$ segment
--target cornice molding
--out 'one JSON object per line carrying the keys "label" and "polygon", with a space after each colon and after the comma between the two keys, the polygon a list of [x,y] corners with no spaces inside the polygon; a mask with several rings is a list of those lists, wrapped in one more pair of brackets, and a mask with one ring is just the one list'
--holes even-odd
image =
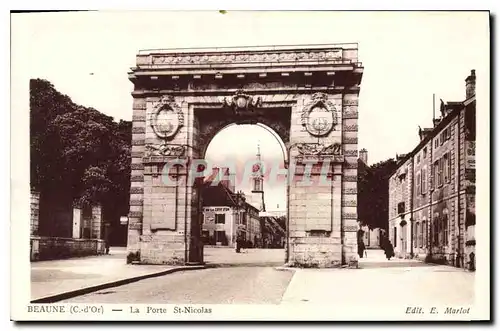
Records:
{"label": "cornice molding", "polygon": [[355,59],[351,59],[343,57],[343,48],[331,48],[329,49],[323,49],[313,50],[309,49],[295,50],[281,50],[245,51],[199,52],[183,52],[164,54],[156,54],[154,53],[137,55],[136,62],[138,66],[145,65],[179,65],[184,64],[191,65],[208,64],[239,63],[243,64],[254,63],[272,63],[295,62],[327,61],[331,63],[353,63]]}
{"label": "cornice molding", "polygon": [[[336,86],[308,87],[292,86],[294,87],[274,88],[270,88],[248,89],[248,92],[254,94],[261,94],[265,95],[270,94],[292,94],[296,95],[301,94],[312,94],[316,92],[320,92],[332,94],[359,94],[361,88],[357,86],[350,87]],[[157,97],[166,94],[178,96],[194,96],[211,95],[230,96],[237,90],[233,89],[224,91],[220,89],[200,90],[174,90],[170,89],[166,90],[154,90],[140,89],[132,92],[132,96],[137,98],[138,97],[142,98],[149,97]]]}

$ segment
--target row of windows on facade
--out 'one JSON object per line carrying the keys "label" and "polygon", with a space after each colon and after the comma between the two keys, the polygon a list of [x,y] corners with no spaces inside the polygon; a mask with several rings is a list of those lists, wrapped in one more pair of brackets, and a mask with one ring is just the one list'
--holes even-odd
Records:
{"label": "row of windows on facade", "polygon": [[[436,215],[433,221],[433,228],[431,232],[432,244],[435,246],[448,246],[449,240],[448,236],[449,232],[449,224],[447,214],[440,217]],[[427,245],[428,224],[426,221],[418,222],[418,221],[414,223],[413,236],[413,243],[415,248],[425,248]],[[397,227],[394,227],[393,231],[394,247],[398,246],[397,245]]]}
{"label": "row of windows on facade", "polygon": [[439,187],[445,183],[449,183],[451,179],[451,155],[449,152],[444,154],[441,158],[435,161],[432,167],[433,172],[434,170],[433,176],[428,177],[427,166],[424,166],[421,170],[416,173],[416,190],[417,194],[427,194],[427,180],[430,180],[430,187],[434,189],[434,184],[437,180],[436,186]]}
{"label": "row of windows on facade", "polygon": [[[450,183],[451,179],[451,158],[450,153],[446,153],[439,159],[435,161],[431,169],[434,171],[434,174],[428,178],[427,168],[425,165],[420,172],[419,170],[416,175],[416,194],[426,195],[428,189],[427,185],[427,181],[430,180],[430,185],[431,189],[435,189],[434,184],[437,180],[436,189],[446,183]],[[404,213],[405,211],[404,203],[399,202],[398,205],[393,208],[393,212],[399,214]],[[393,195],[395,197],[394,192]]]}
{"label": "row of windows on facade", "polygon": [[[451,139],[451,127],[447,127],[449,128],[444,129],[436,138],[434,142],[435,146],[433,147],[437,148],[441,145],[443,145],[445,141]],[[416,163],[420,165],[421,159],[421,154],[422,156],[422,161],[426,159],[427,157],[427,147],[424,147],[422,153],[419,153],[416,158]],[[396,180],[396,178],[393,179]]]}
{"label": "row of windows on facade", "polygon": [[223,214],[215,214],[215,224],[225,224],[225,216],[227,215]]}
{"label": "row of windows on facade", "polygon": [[[434,143],[434,148],[438,148],[439,146],[444,144],[444,142],[450,139],[451,139],[451,127],[447,127],[449,128],[446,128],[435,138]],[[423,148],[422,156],[422,160],[425,160],[427,157],[427,146]],[[421,160],[421,155],[419,152],[416,159],[416,163],[419,164]]]}
{"label": "row of windows on facade", "polygon": [[430,186],[432,190],[435,184],[437,188],[446,183],[449,183],[451,179],[451,154],[448,152],[439,159],[435,161],[432,167],[433,175],[428,178],[427,168],[428,167],[424,166],[421,171],[417,172],[416,179],[416,190],[417,194],[427,194],[427,180],[430,179]]}

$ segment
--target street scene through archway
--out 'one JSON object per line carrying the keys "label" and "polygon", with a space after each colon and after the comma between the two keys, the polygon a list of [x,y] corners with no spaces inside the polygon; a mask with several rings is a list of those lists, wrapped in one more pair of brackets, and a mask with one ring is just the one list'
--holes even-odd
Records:
{"label": "street scene through archway", "polygon": [[286,176],[282,175],[270,180],[269,176],[275,176],[276,172],[271,170],[272,166],[286,171],[284,156],[286,152],[284,145],[279,136],[270,129],[262,126],[245,124],[241,125],[236,124],[227,127],[217,133],[208,146],[205,158],[209,175],[205,177],[201,195],[203,212],[202,229],[202,238],[204,246],[204,262],[209,265],[226,266],[282,266],[285,262],[285,253],[287,218]]}

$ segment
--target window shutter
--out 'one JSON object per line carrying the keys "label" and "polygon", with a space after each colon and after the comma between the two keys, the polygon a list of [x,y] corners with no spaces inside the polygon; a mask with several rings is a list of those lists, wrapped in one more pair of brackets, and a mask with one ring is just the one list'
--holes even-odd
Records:
{"label": "window shutter", "polygon": [[421,247],[425,247],[426,246],[427,232],[427,225],[426,221],[423,221],[422,224],[422,238]]}
{"label": "window shutter", "polygon": [[448,171],[448,182],[452,181],[451,180],[451,155],[452,154],[448,153],[447,163]]}
{"label": "window shutter", "polygon": [[434,176],[435,186],[436,188],[439,187],[439,161],[436,161],[434,164]]}
{"label": "window shutter", "polygon": [[429,177],[430,183],[430,188],[433,189],[434,187],[434,172],[433,174],[434,170],[434,167],[431,163],[430,168],[430,174],[429,172],[430,179]]}
{"label": "window shutter", "polygon": [[442,159],[443,167],[443,182],[444,184],[447,180],[448,175],[447,172],[448,169],[446,165],[447,163],[447,154],[444,154]]}
{"label": "window shutter", "polygon": [[419,194],[421,193],[420,188],[420,173],[417,173],[416,182],[416,193]]}
{"label": "window shutter", "polygon": [[422,170],[421,180],[422,194],[425,194],[427,191],[427,174],[425,166]]}
{"label": "window shutter", "polygon": [[441,158],[438,163],[439,165],[439,185],[441,186],[443,183],[443,174],[444,176],[443,169],[443,158]]}
{"label": "window shutter", "polygon": [[415,223],[414,230],[413,239],[414,243],[414,247],[417,248],[418,234],[418,223]]}

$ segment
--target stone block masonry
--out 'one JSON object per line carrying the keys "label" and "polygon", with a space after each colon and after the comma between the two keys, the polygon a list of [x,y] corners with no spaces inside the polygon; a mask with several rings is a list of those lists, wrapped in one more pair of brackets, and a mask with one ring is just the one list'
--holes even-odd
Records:
{"label": "stone block masonry", "polygon": [[[288,189],[288,211],[289,225],[285,259],[289,265],[324,268],[356,263],[356,221],[358,100],[363,67],[358,61],[356,44],[284,47],[203,50],[183,50],[178,52],[142,51],[137,55],[137,65],[128,77],[134,85],[132,143],[131,190],[128,239],[128,252],[138,253],[140,262],[158,264],[187,264],[204,262],[201,238],[201,194],[189,168],[196,159],[203,158],[211,139],[228,124],[263,124],[275,132],[287,147],[286,160],[299,166],[294,170],[288,167],[288,177],[304,177],[308,164],[331,164],[327,171],[327,185],[302,186],[291,180]],[[174,159],[186,162],[170,174],[177,179],[177,185],[166,187],[161,172],[164,165]],[[319,177],[320,173],[313,173],[313,177]]]}
{"label": "stone block masonry", "polygon": [[30,234],[32,235],[36,235],[38,234],[39,222],[39,213],[40,197],[40,193],[35,191],[31,191],[30,210],[31,210],[30,223]]}
{"label": "stone block masonry", "polygon": [[106,245],[104,240],[100,239],[61,238],[55,237],[48,237],[32,236],[30,239],[30,261],[36,261],[62,259],[105,254],[106,250]]}

